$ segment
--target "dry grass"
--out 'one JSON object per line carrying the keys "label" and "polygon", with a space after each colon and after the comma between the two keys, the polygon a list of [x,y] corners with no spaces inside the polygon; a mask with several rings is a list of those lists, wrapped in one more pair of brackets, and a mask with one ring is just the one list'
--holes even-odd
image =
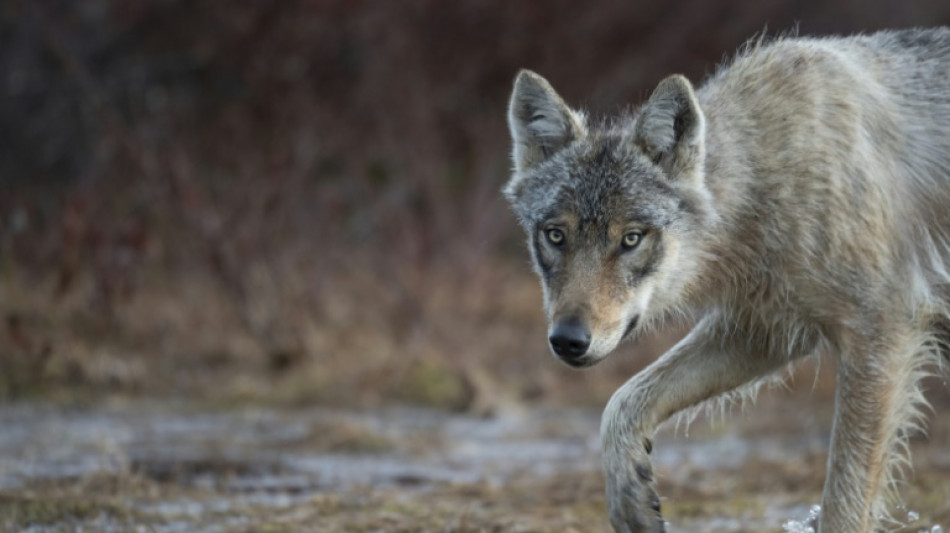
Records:
{"label": "dry grass", "polygon": [[546,349],[537,282],[524,266],[500,264],[460,281],[455,271],[432,273],[424,282],[432,286],[403,289],[361,273],[339,274],[318,293],[309,292],[305,274],[283,264],[255,277],[240,303],[216,283],[190,271],[180,278],[145,284],[109,314],[94,313],[86,304],[82,281],[68,297],[56,299],[42,283],[30,287],[10,271],[0,278],[0,314],[8,319],[0,331],[0,344],[12,348],[3,354],[10,365],[0,380],[0,389],[7,397],[63,395],[155,395],[180,394],[217,403],[258,402],[285,404],[311,403],[371,407],[393,401],[458,409],[492,410],[499,402],[556,401],[563,395],[573,402],[589,405],[603,400],[623,378],[648,360],[644,357],[618,356],[616,361],[593,374],[576,373],[552,361]]}
{"label": "dry grass", "polygon": [[[367,532],[374,531],[413,532],[576,532],[607,531],[601,476],[592,474],[560,476],[541,481],[531,480],[502,487],[484,483],[440,486],[424,493],[394,489],[367,489],[350,492],[318,494],[282,508],[246,506],[225,511],[178,515],[156,514],[130,507],[128,501],[188,500],[195,506],[214,499],[212,494],[173,486],[151,487],[146,483],[114,478],[107,482],[124,486],[122,496],[100,487],[91,493],[88,484],[40,488],[14,495],[0,495],[0,528],[15,530],[31,525],[44,525],[52,531],[72,531],[81,523],[86,531],[102,531],[110,528],[159,527],[170,523],[187,524],[192,531],[211,527],[229,533],[257,531],[290,532]],[[784,520],[805,517],[796,515],[819,499],[820,491],[783,492],[773,485],[767,494],[744,482],[763,465],[757,465],[718,479],[722,488],[718,493],[686,496],[672,493],[664,501],[665,516],[682,531],[745,533],[779,530]],[[917,522],[895,531],[910,533],[918,531],[924,524],[950,524],[950,493],[946,484],[947,472],[928,472],[904,493],[915,509],[924,510]],[[789,509],[776,516],[775,509]]]}

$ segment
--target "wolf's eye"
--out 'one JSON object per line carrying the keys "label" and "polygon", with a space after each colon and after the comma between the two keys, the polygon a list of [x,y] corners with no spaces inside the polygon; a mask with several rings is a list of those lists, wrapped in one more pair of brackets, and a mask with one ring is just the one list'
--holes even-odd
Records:
{"label": "wolf's eye", "polygon": [[546,237],[550,243],[557,246],[563,243],[564,239],[564,233],[558,229],[554,228],[546,231]]}
{"label": "wolf's eye", "polygon": [[638,245],[642,236],[641,232],[627,232],[623,237],[622,241],[622,245],[624,249],[632,249]]}

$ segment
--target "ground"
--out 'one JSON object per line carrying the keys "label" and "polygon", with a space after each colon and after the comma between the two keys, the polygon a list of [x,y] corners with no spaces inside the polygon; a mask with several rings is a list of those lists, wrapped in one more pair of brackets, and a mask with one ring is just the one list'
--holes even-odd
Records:
{"label": "ground", "polygon": [[[597,435],[600,414],[595,409],[511,408],[486,418],[409,408],[358,411],[288,408],[197,408],[184,403],[134,401],[84,407],[25,404],[0,406],[0,529],[7,531],[78,531],[223,532],[266,531],[523,532],[607,531]],[[773,391],[743,413],[729,413],[710,424],[700,419],[689,426],[671,424],[657,437],[653,456],[670,532],[754,532],[791,530],[820,498],[831,412],[827,401],[801,392]],[[902,532],[930,531],[937,524],[950,524],[950,410],[938,405],[929,437],[914,440],[914,468],[903,490],[907,507],[897,510]]]}

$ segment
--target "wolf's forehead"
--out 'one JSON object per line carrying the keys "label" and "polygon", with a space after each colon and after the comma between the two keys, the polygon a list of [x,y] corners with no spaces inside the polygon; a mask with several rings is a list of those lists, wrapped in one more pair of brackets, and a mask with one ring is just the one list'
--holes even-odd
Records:
{"label": "wolf's forehead", "polygon": [[635,220],[657,224],[663,223],[663,215],[674,196],[672,189],[659,177],[656,169],[639,153],[629,150],[614,141],[590,146],[582,152],[573,154],[562,168],[566,171],[552,209],[561,211],[568,210],[580,219],[605,222],[618,219]]}
{"label": "wolf's forehead", "polygon": [[585,186],[565,188],[557,201],[551,206],[553,212],[568,212],[581,221],[599,224],[606,224],[610,222],[638,222],[649,225],[663,226],[667,224],[672,214],[670,208],[676,204],[674,200],[645,183],[632,181],[619,183],[610,187],[591,187]]}

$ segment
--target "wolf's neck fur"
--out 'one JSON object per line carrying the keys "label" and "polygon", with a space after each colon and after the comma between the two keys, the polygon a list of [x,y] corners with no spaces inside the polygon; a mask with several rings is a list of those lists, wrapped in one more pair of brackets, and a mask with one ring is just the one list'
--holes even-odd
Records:
{"label": "wolf's neck fur", "polygon": [[787,229],[774,226],[770,214],[778,202],[766,192],[775,186],[773,182],[779,176],[769,175],[772,171],[749,159],[748,154],[758,152],[749,148],[761,144],[782,144],[776,137],[784,134],[778,130],[767,132],[772,138],[764,139],[749,111],[720,96],[723,90],[717,80],[713,80],[697,94],[706,116],[706,136],[705,185],[712,197],[715,212],[701,248],[707,258],[695,283],[706,289],[695,293],[697,307],[704,308],[741,299],[761,299],[761,292],[769,293],[773,270],[780,267],[769,263],[769,249],[775,245],[773,239]]}

